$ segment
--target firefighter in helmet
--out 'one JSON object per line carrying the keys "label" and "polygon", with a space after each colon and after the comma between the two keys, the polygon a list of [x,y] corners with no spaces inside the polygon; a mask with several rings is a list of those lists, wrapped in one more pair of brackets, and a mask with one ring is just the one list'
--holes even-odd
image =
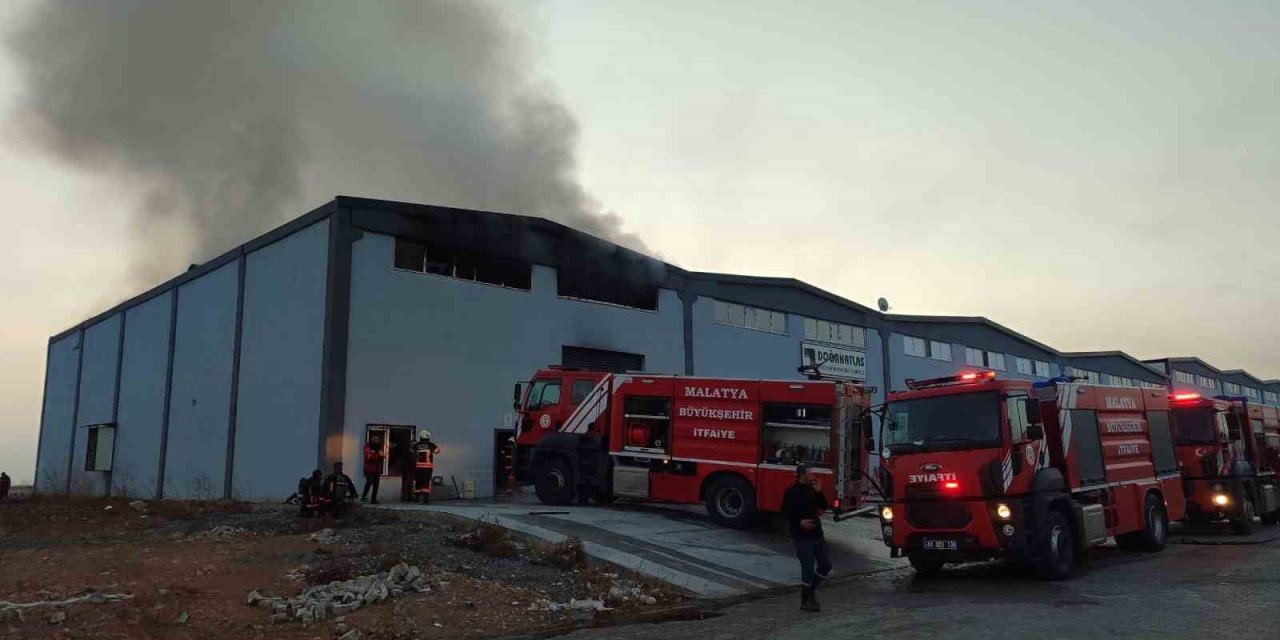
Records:
{"label": "firefighter in helmet", "polygon": [[418,432],[418,441],[414,444],[415,458],[413,497],[415,502],[429,503],[434,471],[434,456],[443,450],[431,440],[431,433],[425,429]]}

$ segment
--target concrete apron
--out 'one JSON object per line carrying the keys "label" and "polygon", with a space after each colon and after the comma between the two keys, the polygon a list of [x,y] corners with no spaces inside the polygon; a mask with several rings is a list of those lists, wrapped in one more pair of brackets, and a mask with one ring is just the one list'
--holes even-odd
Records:
{"label": "concrete apron", "polygon": [[[504,502],[455,501],[427,505],[389,504],[377,507],[394,510],[439,512],[493,524],[556,544],[570,537],[580,540],[587,555],[672,584],[703,598],[725,598],[775,590],[799,584],[800,574],[793,547],[786,535],[762,527],[744,532],[715,526],[702,515],[691,510],[644,505],[551,507]],[[835,576],[862,575],[904,566],[905,561],[888,558],[888,550],[880,539],[876,518],[854,518],[836,523],[827,518],[823,526],[830,548]]]}

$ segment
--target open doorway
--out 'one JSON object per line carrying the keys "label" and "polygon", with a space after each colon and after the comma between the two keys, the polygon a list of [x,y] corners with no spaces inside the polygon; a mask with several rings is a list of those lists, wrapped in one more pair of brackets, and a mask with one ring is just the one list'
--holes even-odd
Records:
{"label": "open doorway", "polygon": [[494,495],[500,495],[511,487],[514,469],[515,441],[514,443],[515,431],[511,429],[496,429],[494,433]]}
{"label": "open doorway", "polygon": [[[372,424],[367,426],[365,443],[377,441],[381,443],[380,449],[383,456],[383,465],[382,476],[399,479],[405,472],[405,465],[408,464],[412,474],[412,461],[411,444],[416,427],[411,425],[394,425]],[[400,496],[399,483],[380,483],[379,492],[380,501],[385,496]]]}

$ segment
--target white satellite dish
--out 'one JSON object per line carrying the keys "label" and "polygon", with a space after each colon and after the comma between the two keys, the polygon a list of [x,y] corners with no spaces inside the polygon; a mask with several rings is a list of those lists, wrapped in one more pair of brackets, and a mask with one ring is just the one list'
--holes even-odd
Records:
{"label": "white satellite dish", "polygon": [[891,308],[886,298],[882,297],[878,299],[878,307],[881,312],[888,312]]}

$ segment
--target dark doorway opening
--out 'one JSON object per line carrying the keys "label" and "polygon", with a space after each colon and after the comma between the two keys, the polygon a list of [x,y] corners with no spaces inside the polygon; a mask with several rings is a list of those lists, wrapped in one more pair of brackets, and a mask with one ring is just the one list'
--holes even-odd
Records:
{"label": "dark doorway opening", "polygon": [[511,488],[515,451],[515,431],[510,429],[496,429],[494,437],[494,491],[495,497]]}
{"label": "dark doorway opening", "polygon": [[583,347],[570,346],[564,345],[562,349],[561,365],[568,367],[619,373],[644,371],[644,355]]}
{"label": "dark doorway opening", "polygon": [[383,476],[398,477],[403,474],[403,463],[409,458],[408,449],[412,440],[415,427],[407,425],[385,425],[373,424],[367,426],[366,443],[375,439],[382,443],[381,450],[383,454]]}

